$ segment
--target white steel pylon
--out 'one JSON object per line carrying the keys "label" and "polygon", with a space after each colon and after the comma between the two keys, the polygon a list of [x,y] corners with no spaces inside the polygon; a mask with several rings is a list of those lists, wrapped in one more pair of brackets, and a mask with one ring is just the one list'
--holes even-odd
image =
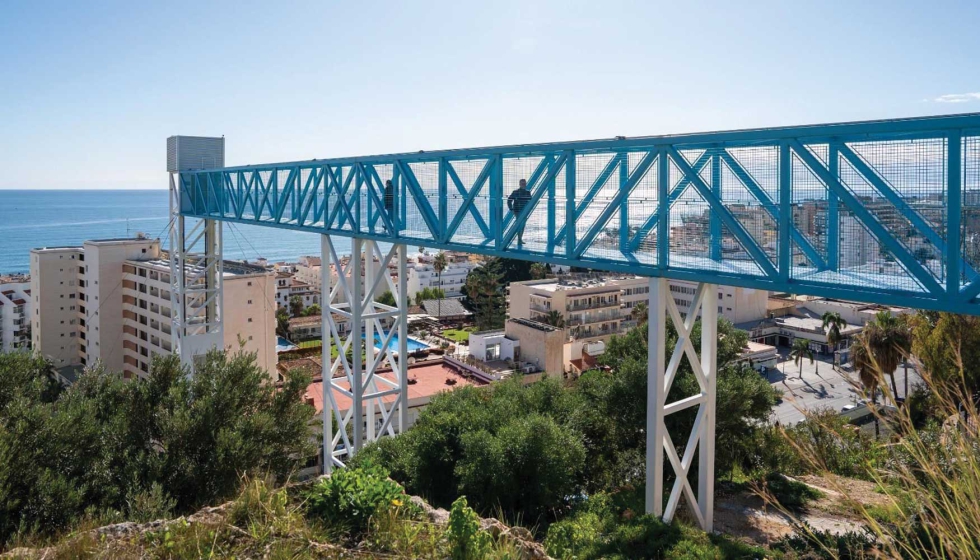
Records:
{"label": "white steel pylon", "polygon": [[[404,430],[408,420],[407,395],[407,310],[406,245],[393,245],[389,251],[383,253],[376,241],[353,238],[351,258],[344,265],[330,236],[321,235],[321,286],[323,390],[323,456],[324,472],[330,472],[334,466],[341,466],[366,444],[383,435],[394,435]],[[387,289],[395,296],[396,305],[392,307],[378,302],[375,296]],[[390,272],[392,260],[396,259],[397,285]],[[338,348],[337,357],[331,358],[331,344]],[[397,349],[391,347],[396,339]]]}
{"label": "white steel pylon", "polygon": [[182,189],[178,188],[176,173],[170,173],[170,228],[171,312],[174,351],[180,358],[181,364],[193,372],[194,358],[212,349],[223,347],[222,299],[223,291],[222,224],[216,220],[184,217],[180,214]]}
{"label": "white steel pylon", "polygon": [[[686,498],[701,527],[711,532],[713,523],[714,460],[715,456],[715,412],[717,357],[717,285],[699,283],[688,315],[682,318],[670,293],[668,282],[665,278],[652,278],[650,282],[649,331],[647,430],[646,512],[659,516],[668,523],[674,518],[682,493]],[[664,417],[698,405],[696,418],[681,457],[666,427]],[[700,387],[698,394],[670,403],[666,399],[682,359],[686,355]],[[666,320],[668,313],[678,334],[678,339],[668,362],[666,362]],[[663,498],[665,454],[669,460],[675,479],[665,508]],[[697,354],[691,338],[699,310],[701,314],[701,356]],[[698,480],[696,496],[688,478],[696,450],[699,450]]]}

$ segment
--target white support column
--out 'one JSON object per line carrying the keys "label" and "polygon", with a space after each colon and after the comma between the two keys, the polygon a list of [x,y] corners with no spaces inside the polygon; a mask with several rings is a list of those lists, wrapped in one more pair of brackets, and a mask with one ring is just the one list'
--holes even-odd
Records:
{"label": "white support column", "polygon": [[646,512],[658,516],[663,515],[663,441],[666,428],[663,419],[663,411],[666,394],[664,387],[665,377],[666,317],[666,299],[669,294],[669,287],[665,278],[651,278],[649,282],[648,335],[648,372],[646,450],[646,487],[645,494]]}
{"label": "white support column", "polygon": [[407,345],[408,333],[408,309],[410,305],[407,286],[407,247],[404,243],[396,246],[398,257],[397,276],[398,286],[396,298],[396,303],[399,314],[397,319],[398,331],[398,353],[396,363],[399,370],[397,374],[400,382],[401,395],[398,410],[398,432],[402,433],[408,426],[408,349]]}
{"label": "white support column", "polygon": [[701,405],[705,411],[702,434],[700,438],[698,500],[703,516],[705,529],[711,531],[713,526],[715,451],[716,397],[717,374],[718,314],[717,284],[705,284],[703,288],[705,292],[705,303],[702,307],[701,342],[701,366],[705,379],[705,383],[702,389],[705,394],[705,402]]}
{"label": "white support column", "polygon": [[[332,363],[330,350],[335,327],[332,320],[331,273],[331,265],[330,254],[332,247],[329,236],[321,234],[321,345],[322,425],[322,465],[324,474],[332,473],[333,463],[333,408],[329,405],[331,401],[330,388],[331,367],[327,367]],[[338,271],[339,276],[343,271]]]}
{"label": "white support column", "polygon": [[[717,363],[717,285],[699,284],[687,317],[682,317],[669,292],[667,279],[650,279],[648,392],[646,512],[663,518],[668,523],[673,519],[683,494],[702,528],[710,532],[713,524],[715,394]],[[698,406],[693,428],[688,437],[681,456],[665,426],[665,416]],[[688,361],[700,387],[699,393],[671,403],[665,401],[684,356]],[[664,455],[668,460],[675,477],[665,508],[663,503]],[[666,319],[669,314],[678,336],[669,361],[666,360]],[[702,320],[701,356],[697,354],[691,338],[699,312]],[[697,496],[687,479],[697,450],[699,459]]]}
{"label": "white support column", "polygon": [[[354,238],[352,244],[353,254],[345,264],[339,256],[331,238],[325,235],[321,239],[323,270],[322,287],[324,405],[323,429],[325,471],[344,464],[346,460],[367,444],[382,436],[399,434],[407,424],[407,283],[404,245],[397,245],[385,254],[375,241]],[[396,308],[375,301],[375,294],[386,290],[396,294]],[[398,287],[388,271],[397,253]],[[338,357],[330,359],[330,343],[339,348]],[[397,352],[390,349],[396,334],[399,340]],[[374,335],[381,341],[381,349],[375,348]],[[360,359],[363,344],[365,358],[363,365]],[[385,328],[388,320],[394,321],[390,328]],[[348,349],[352,354],[353,360],[347,360]],[[390,369],[382,367],[387,360]]]}

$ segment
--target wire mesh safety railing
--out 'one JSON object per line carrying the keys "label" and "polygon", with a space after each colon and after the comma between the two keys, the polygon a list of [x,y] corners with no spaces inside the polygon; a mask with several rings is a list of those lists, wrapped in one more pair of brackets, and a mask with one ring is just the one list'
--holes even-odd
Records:
{"label": "wire mesh safety railing", "polygon": [[181,214],[326,233],[634,273],[954,311],[973,312],[980,282],[980,115],[955,116],[804,127],[375,156],[180,173]]}

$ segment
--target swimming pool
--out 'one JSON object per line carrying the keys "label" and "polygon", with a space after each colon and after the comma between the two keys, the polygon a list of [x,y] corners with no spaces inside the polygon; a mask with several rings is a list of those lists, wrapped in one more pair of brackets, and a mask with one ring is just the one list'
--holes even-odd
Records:
{"label": "swimming pool", "polygon": [[[410,337],[407,339],[407,348],[409,353],[422,349],[430,348],[428,345]],[[393,334],[389,343],[389,350],[398,351],[399,343],[399,338],[397,334]],[[380,334],[376,333],[374,334],[375,348],[382,349],[382,338]],[[362,334],[363,339],[366,335]]]}

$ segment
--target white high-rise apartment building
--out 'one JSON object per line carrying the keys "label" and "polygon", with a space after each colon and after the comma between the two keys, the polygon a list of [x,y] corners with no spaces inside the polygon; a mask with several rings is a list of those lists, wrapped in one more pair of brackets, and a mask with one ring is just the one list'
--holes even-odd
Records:
{"label": "white high-rise apartment building", "polygon": [[7,282],[0,279],[0,351],[7,352],[28,347],[30,342],[32,304],[30,282]]}
{"label": "white high-rise apartment building", "polygon": [[[86,242],[82,247],[57,247],[34,249],[31,256],[31,293],[34,310],[31,316],[33,345],[36,350],[53,361],[56,367],[92,365],[100,361],[109,371],[122,371],[127,378],[146,375],[154,355],[170,353],[174,347],[171,330],[170,264],[157,239],[111,239]],[[275,374],[275,283],[273,274],[258,266],[226,261],[224,267],[223,325],[225,349],[238,350],[240,340],[244,342],[244,350],[257,353],[259,366],[271,374]]]}

